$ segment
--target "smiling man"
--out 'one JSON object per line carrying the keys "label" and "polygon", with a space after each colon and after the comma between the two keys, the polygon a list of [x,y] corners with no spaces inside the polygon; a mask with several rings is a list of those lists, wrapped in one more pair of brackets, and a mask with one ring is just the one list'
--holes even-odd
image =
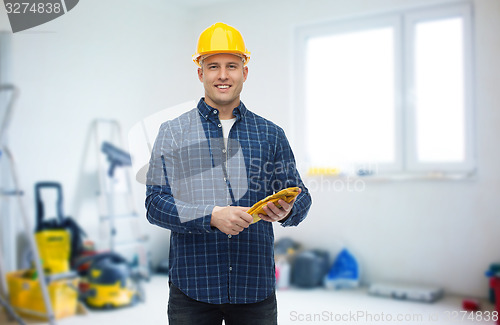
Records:
{"label": "smiling man", "polygon": [[[198,78],[204,84],[205,95],[199,102],[196,108],[162,124],[153,149],[148,170],[146,199],[147,217],[151,223],[170,230],[169,282],[170,288],[168,307],[169,324],[176,325],[183,324],[220,325],[223,319],[227,325],[256,324],[260,325],[277,324],[277,307],[275,293],[275,280],[273,223],[277,222],[283,226],[297,226],[306,216],[311,204],[311,197],[296,168],[293,154],[283,130],[279,126],[249,111],[239,98],[248,74],[248,63],[250,55],[238,30],[223,23],[217,23],[204,30],[199,38],[197,52],[192,58],[198,66]],[[271,202],[263,208],[267,215],[260,214],[261,221],[253,224],[253,217],[245,212],[255,203],[270,195],[288,187],[300,187],[299,195],[290,203],[280,200],[278,206]]]}

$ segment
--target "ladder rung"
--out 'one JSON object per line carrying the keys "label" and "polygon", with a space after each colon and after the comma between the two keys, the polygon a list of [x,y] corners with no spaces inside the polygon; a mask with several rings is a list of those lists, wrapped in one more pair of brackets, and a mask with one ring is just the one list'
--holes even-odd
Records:
{"label": "ladder rung", "polygon": [[0,194],[3,196],[20,196],[24,195],[24,192],[19,190],[3,190]]}

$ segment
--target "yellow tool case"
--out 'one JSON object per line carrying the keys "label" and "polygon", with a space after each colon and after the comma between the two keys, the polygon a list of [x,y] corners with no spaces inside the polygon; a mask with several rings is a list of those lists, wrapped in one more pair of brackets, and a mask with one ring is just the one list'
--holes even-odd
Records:
{"label": "yellow tool case", "polygon": [[[20,315],[38,319],[46,319],[47,313],[43,298],[39,280],[33,270],[22,270],[8,273],[7,274],[7,284],[9,292],[10,304]],[[76,314],[78,302],[78,288],[79,278],[66,279],[54,280],[48,284],[48,291],[55,318],[59,319]]]}

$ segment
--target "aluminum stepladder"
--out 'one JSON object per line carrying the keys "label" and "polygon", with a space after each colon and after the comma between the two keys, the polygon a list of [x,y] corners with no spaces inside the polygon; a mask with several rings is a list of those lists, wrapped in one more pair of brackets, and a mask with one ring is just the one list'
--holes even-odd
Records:
{"label": "aluminum stepladder", "polygon": [[[18,96],[18,90],[14,85],[0,85],[0,94],[11,94],[7,102],[0,127],[0,138],[1,154],[0,159],[5,160],[9,171],[13,188],[4,188],[5,180],[2,180],[2,187],[0,195],[4,197],[10,201],[11,198],[16,198],[19,206],[19,211],[23,224],[26,237],[30,248],[32,252],[33,261],[37,272],[41,290],[46,310],[46,316],[50,325],[55,325],[55,317],[48,292],[48,288],[44,271],[41,264],[38,249],[34,235],[34,230],[30,223],[23,199],[23,192],[21,189],[14,158],[7,144],[7,132],[12,114],[14,103]],[[6,300],[8,296],[7,287],[5,281],[6,271],[3,264],[3,254],[0,254],[0,273],[2,292],[0,293]],[[13,314],[11,308],[11,318],[15,319],[22,324],[22,320],[17,315]],[[6,308],[9,313],[9,307],[7,303]]]}
{"label": "aluminum stepladder", "polygon": [[[100,200],[100,214],[99,218],[101,229],[109,228],[109,234],[108,246],[110,251],[119,253],[130,252],[134,252],[137,264],[137,269],[144,278],[149,279],[150,274],[149,267],[149,258],[146,246],[148,239],[147,235],[141,233],[139,224],[140,216],[136,209],[133,191],[131,181],[131,166],[127,165],[121,166],[116,166],[114,174],[110,176],[110,158],[103,153],[105,147],[121,152],[123,156],[129,156],[122,148],[124,143],[120,124],[117,120],[111,119],[97,119],[92,122],[91,131],[95,138],[95,143],[97,150],[97,169],[99,181],[98,200]],[[125,211],[117,211],[117,205],[122,207],[126,205]],[[127,234],[118,238],[119,232],[127,232]]]}

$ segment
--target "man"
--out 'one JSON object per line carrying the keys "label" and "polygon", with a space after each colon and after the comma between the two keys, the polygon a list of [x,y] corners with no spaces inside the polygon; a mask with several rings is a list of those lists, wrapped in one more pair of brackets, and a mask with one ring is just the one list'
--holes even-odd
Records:
{"label": "man", "polygon": [[[275,293],[275,282],[273,222],[279,222],[283,226],[296,226],[305,218],[311,204],[311,198],[296,169],[294,157],[283,130],[273,123],[249,111],[240,100],[240,94],[248,74],[247,63],[250,57],[240,33],[232,27],[220,22],[209,27],[200,35],[197,54],[192,57],[199,66],[198,77],[205,87],[205,97],[200,100],[196,108],[162,124],[152,152],[147,178],[146,206],[148,219],[151,223],[171,230],[169,265],[170,296],[168,306],[169,324],[221,324],[223,319],[227,325],[236,324],[277,324],[277,313]],[[254,203],[287,187],[299,187],[302,192],[290,203],[279,200],[280,208],[270,202],[264,209],[267,215],[259,214],[262,220],[252,224],[253,218],[246,212]]]}

